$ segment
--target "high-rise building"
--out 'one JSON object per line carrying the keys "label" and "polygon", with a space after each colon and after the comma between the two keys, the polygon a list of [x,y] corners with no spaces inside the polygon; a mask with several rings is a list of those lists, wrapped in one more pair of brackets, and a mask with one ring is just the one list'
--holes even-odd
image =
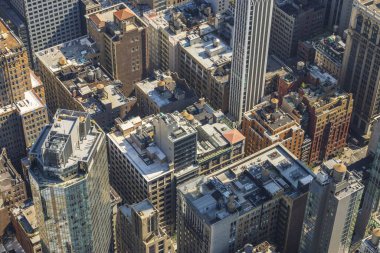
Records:
{"label": "high-rise building", "polygon": [[34,57],[34,53],[52,46],[77,38],[82,35],[79,0],[60,1],[52,0],[46,0],[42,2],[38,0],[11,0],[10,2],[19,13],[23,16],[26,21],[28,32],[31,53]]}
{"label": "high-rise building", "polygon": [[32,88],[30,78],[28,62],[28,53],[22,42],[8,27],[3,20],[0,19],[0,94],[0,107],[2,107],[24,99],[25,94],[24,93]]}
{"label": "high-rise building", "polygon": [[54,118],[54,123],[45,127],[29,154],[31,162],[29,173],[33,199],[36,211],[43,252],[108,252],[112,247],[111,211],[110,188],[108,174],[108,167],[106,137],[98,125],[92,121],[88,113],[63,110],[58,110]]}
{"label": "high-rise building", "polygon": [[359,253],[379,253],[380,251],[380,228],[376,228],[372,231],[372,235],[367,238],[363,239],[359,249],[358,252]]}
{"label": "high-rise building", "polygon": [[19,167],[20,163],[20,159],[26,156],[26,149],[31,147],[39,132],[48,121],[47,110],[42,98],[38,97],[33,88],[30,71],[28,64],[28,53],[20,39],[12,32],[4,22],[0,18],[0,139],[1,147],[5,147],[10,158],[15,166]]}
{"label": "high-rise building", "polygon": [[279,0],[275,0],[271,29],[270,40],[270,52],[285,60],[296,55],[299,41],[308,39],[323,32],[323,20],[325,9],[319,0],[291,0],[287,1]]}
{"label": "high-rise building", "polygon": [[178,72],[179,76],[187,81],[190,87],[194,90],[198,97],[204,97],[212,107],[220,109],[224,112],[228,112],[230,87],[229,82],[231,68],[232,50],[217,34],[206,32],[214,29],[209,25],[203,24],[199,29],[191,32],[183,39],[179,43],[179,67]]}
{"label": "high-rise building", "polygon": [[356,223],[355,234],[355,239],[361,239],[365,237],[368,225],[372,215],[372,213],[380,211],[380,141],[378,138],[377,143],[376,153],[374,155],[374,159],[372,162],[370,172],[369,181],[364,194],[364,199],[363,204],[358,218],[361,222]]}
{"label": "high-rise building", "polygon": [[[46,88],[46,99],[49,110],[53,114],[60,108],[88,112],[101,128],[108,128],[112,127],[115,119],[119,117],[123,120],[136,102],[136,97],[126,98],[122,92],[122,88],[123,84],[118,80],[113,80],[99,67],[97,62],[98,56],[97,47],[86,35],[77,39],[37,52],[36,56],[42,80]],[[82,52],[86,52],[85,56]]]}
{"label": "high-rise building", "polygon": [[380,74],[379,70],[380,62],[380,38],[379,34],[380,20],[380,2],[377,0],[354,0],[351,18],[346,44],[346,50],[344,55],[343,64],[340,80],[340,85],[347,91],[353,93],[353,97],[355,102],[351,127],[356,133],[364,137],[364,139],[368,139],[371,131],[371,126],[376,117],[380,114]]}
{"label": "high-rise building", "polygon": [[148,200],[144,200],[129,206],[125,205],[120,207],[119,209],[117,221],[117,247],[120,253],[121,252],[146,253],[147,252],[174,253],[170,237],[161,228],[158,221],[158,212]]}
{"label": "high-rise building", "polygon": [[325,15],[324,26],[326,27],[331,31],[343,37],[344,32],[349,26],[351,14],[352,10],[353,0],[321,0],[326,10]]}
{"label": "high-rise building", "polygon": [[29,44],[29,39],[28,34],[27,25],[24,18],[18,14],[17,10],[11,5],[9,1],[5,0],[1,0],[0,3],[0,18],[4,20],[13,32],[18,36],[25,46],[28,52],[29,62],[31,61],[32,57]]}
{"label": "high-rise building", "polygon": [[[303,224],[303,229],[299,253],[348,253],[351,245],[351,241],[357,217],[359,207],[364,187],[360,182],[359,176],[348,171],[345,165],[337,163],[335,160],[329,160],[323,164],[315,179],[310,186],[308,201]],[[358,222],[362,222],[359,218]]]}
{"label": "high-rise building", "polygon": [[235,22],[233,54],[230,83],[230,91],[229,112],[236,121],[240,124],[242,120],[243,113],[253,108],[253,106],[259,103],[264,94],[265,84],[265,74],[266,70],[271,26],[273,4],[274,0],[253,0],[249,1],[243,0],[237,0],[235,7]]}
{"label": "high-rise building", "polygon": [[123,84],[122,91],[127,97],[132,93],[134,84],[145,78],[147,65],[146,29],[146,25],[132,10],[122,3],[98,11],[86,16],[88,33],[89,37],[95,41],[100,52],[99,60],[101,65],[108,74],[115,79],[120,80]]}
{"label": "high-rise building", "polygon": [[298,122],[280,109],[278,104],[279,102],[277,98],[272,98],[270,102],[266,101],[257,105],[251,110],[245,113],[244,114],[242,125],[242,134],[246,137],[245,150],[245,155],[250,155],[276,143],[281,143],[292,153],[300,159],[302,156],[302,146],[304,139],[305,132],[301,127]]}
{"label": "high-rise building", "polygon": [[313,173],[308,169],[294,156],[281,145],[277,144],[238,161],[207,177],[202,176],[191,180],[177,187],[177,252],[188,253],[196,252],[209,253],[218,252],[222,253],[235,252],[248,243],[255,245],[265,241],[277,244],[279,252],[288,253],[297,252],[301,235],[302,223],[307,199],[309,183],[313,180]]}

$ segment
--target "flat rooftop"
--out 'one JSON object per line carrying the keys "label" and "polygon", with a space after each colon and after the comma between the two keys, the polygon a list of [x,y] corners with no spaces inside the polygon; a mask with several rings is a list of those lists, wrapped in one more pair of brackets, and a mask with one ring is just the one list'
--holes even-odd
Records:
{"label": "flat rooftop", "polygon": [[122,82],[115,80],[111,80],[105,72],[100,67],[96,67],[92,64],[87,64],[89,65],[77,67],[73,66],[63,69],[56,73],[57,77],[70,93],[75,100],[82,105],[84,110],[92,115],[105,112],[128,104],[131,100],[135,100],[135,97],[127,98],[121,93]]}
{"label": "flat rooftop", "polygon": [[179,101],[189,100],[194,101],[195,99],[195,95],[193,91],[184,83],[177,82],[172,78],[172,74],[168,75],[167,73],[158,73],[154,79],[147,79],[137,83],[134,85],[147,97],[149,97],[150,101],[155,104],[158,108],[162,108],[171,104],[175,104]]}
{"label": "flat rooftop", "polygon": [[[232,61],[232,49],[225,43],[215,34],[211,33],[207,33],[207,35],[201,36],[196,33],[194,33],[187,36],[186,39],[182,40],[180,44],[186,52],[190,55],[200,64],[206,69],[216,68],[226,64]],[[204,24],[200,26],[206,30],[210,30],[214,29],[208,24]]]}
{"label": "flat rooftop", "polygon": [[273,145],[226,167],[220,171],[207,177],[199,177],[185,184],[178,187],[178,189],[201,215],[208,224],[213,224],[231,215],[236,215],[240,216],[273,199],[280,198],[285,195],[291,198],[295,198],[307,191],[308,186],[315,176],[309,169],[281,145]]}
{"label": "flat rooftop", "polygon": [[59,71],[70,66],[78,67],[79,66],[83,66],[89,64],[98,53],[98,49],[96,47],[94,42],[87,36],[84,36],[68,42],[60,44],[50,48],[40,51],[36,53],[36,57],[49,69],[54,73]]}
{"label": "flat rooftop", "polygon": [[18,38],[8,27],[2,19],[0,17],[0,55],[6,55],[11,54],[15,51],[14,50],[18,49],[23,46],[23,43]]}
{"label": "flat rooftop", "polygon": [[25,92],[25,96],[24,99],[17,102],[15,104],[21,116],[22,115],[23,115],[37,110],[46,107],[37,95],[31,90]]}
{"label": "flat rooftop", "polygon": [[144,13],[144,19],[148,24],[156,29],[161,29],[167,32],[170,36],[172,40],[178,41],[186,36],[187,31],[191,30],[208,21],[208,10],[212,15],[211,5],[204,1],[196,1],[199,3],[195,3],[194,1],[190,1],[176,6],[172,6],[164,10],[160,11],[152,10],[148,12]]}
{"label": "flat rooftop", "polygon": [[267,101],[257,105],[250,111],[243,114],[250,121],[255,120],[261,124],[264,128],[270,132],[271,134],[278,129],[295,122],[293,118],[279,108],[276,109],[271,103]]}
{"label": "flat rooftop", "polygon": [[[118,126],[118,130],[108,134],[108,139],[115,144],[115,145],[133,165],[147,181],[152,181],[170,171],[169,162],[168,164],[167,158],[163,151],[152,141],[147,148],[140,148],[136,141],[140,136],[133,137],[138,133],[138,127],[141,126],[142,135],[148,135],[154,131],[152,121],[154,116],[151,116],[142,120],[138,117],[122,123]],[[129,131],[128,133],[124,133],[121,131]]]}
{"label": "flat rooftop", "polygon": [[38,224],[36,217],[36,212],[33,203],[27,203],[23,206],[19,207],[12,210],[13,215],[24,230],[29,236],[33,236],[36,238],[31,238],[32,242],[35,243],[34,241],[39,241]]}

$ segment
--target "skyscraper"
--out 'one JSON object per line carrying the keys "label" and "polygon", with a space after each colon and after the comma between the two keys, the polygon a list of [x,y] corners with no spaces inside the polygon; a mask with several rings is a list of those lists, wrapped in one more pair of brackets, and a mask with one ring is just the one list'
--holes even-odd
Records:
{"label": "skyscraper", "polygon": [[77,38],[82,34],[80,13],[79,0],[69,0],[65,1],[61,0],[46,0],[42,1],[38,0],[11,0],[10,2],[14,7],[25,19],[27,24],[31,51],[34,53],[43,49]]}
{"label": "skyscraper", "polygon": [[354,0],[353,8],[351,18],[346,45],[346,49],[344,57],[340,81],[340,85],[347,91],[352,92],[355,103],[353,114],[353,120],[351,126],[353,130],[367,139],[371,130],[371,126],[376,116],[380,115],[380,74],[379,70],[380,62],[380,46],[379,42],[380,38],[379,34],[380,24],[380,0]]}
{"label": "skyscraper", "polygon": [[234,41],[232,67],[231,71],[230,98],[230,104],[229,113],[233,116],[236,121],[240,123],[242,119],[243,113],[251,109],[255,105],[259,103],[264,93],[264,89],[270,33],[273,4],[273,0],[237,0],[235,6],[235,20]]}
{"label": "skyscraper", "polygon": [[108,175],[108,166],[105,135],[96,124],[92,122],[88,113],[63,110],[58,110],[54,118],[53,124],[46,126],[30,152],[31,167],[29,171],[30,180],[40,234],[43,252],[108,252],[112,244],[110,189]]}
{"label": "skyscraper", "polygon": [[364,197],[363,205],[358,218],[361,222],[356,224],[355,232],[355,236],[354,240],[362,239],[365,235],[367,226],[373,212],[380,212],[380,143],[378,138],[377,143],[378,143],[375,156],[371,166],[369,181],[365,192]]}
{"label": "skyscraper", "polygon": [[325,17],[324,24],[329,30],[333,31],[342,36],[344,32],[348,27],[350,22],[350,18],[352,9],[353,0],[322,0],[322,2],[325,7],[326,12],[325,13]]}
{"label": "skyscraper", "polygon": [[20,159],[26,156],[26,148],[30,148],[42,128],[48,121],[47,108],[43,101],[44,98],[39,97],[34,90],[35,86],[34,79],[32,83],[30,70],[28,64],[28,56],[26,48],[22,42],[10,29],[4,21],[0,19],[0,147],[6,147],[8,155],[16,168],[20,166]]}
{"label": "skyscraper", "polygon": [[364,187],[360,182],[360,178],[355,174],[347,171],[346,166],[338,163],[334,160],[329,160],[323,164],[315,180],[311,183],[305,215],[299,253],[348,253],[351,244],[351,240],[363,191]]}

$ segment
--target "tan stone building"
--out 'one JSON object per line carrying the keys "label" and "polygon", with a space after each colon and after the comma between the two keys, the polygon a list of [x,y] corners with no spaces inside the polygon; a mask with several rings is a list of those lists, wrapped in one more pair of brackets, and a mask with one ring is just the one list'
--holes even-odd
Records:
{"label": "tan stone building", "polygon": [[0,107],[2,107],[18,101],[24,99],[24,93],[32,88],[30,80],[28,60],[28,52],[19,38],[10,30],[2,19],[0,19]]}
{"label": "tan stone building", "polygon": [[144,201],[128,206],[126,205],[119,207],[117,227],[117,247],[120,252],[147,253],[153,252],[168,253],[175,253],[170,237],[160,228],[158,221],[158,212],[148,200],[142,200]]}
{"label": "tan stone building", "polygon": [[340,37],[335,35],[332,35],[327,37],[323,38],[315,43],[314,47],[316,52],[314,61],[316,65],[325,70],[331,74],[336,78],[340,76],[345,48],[345,44]]}
{"label": "tan stone building", "polygon": [[0,142],[1,147],[5,147],[10,158],[15,166],[19,167],[20,163],[20,159],[26,156],[26,149],[31,147],[41,129],[48,123],[47,109],[44,101],[43,92],[40,92],[41,98],[37,96],[35,91],[41,91],[41,88],[36,85],[35,90],[32,85],[30,71],[28,64],[28,54],[22,42],[11,31],[0,18]]}
{"label": "tan stone building", "polygon": [[140,81],[145,77],[147,67],[146,24],[131,10],[124,4],[119,4],[108,8],[103,9],[99,11],[86,16],[87,20],[88,35],[95,41],[100,51],[100,63],[109,75],[123,83],[123,92],[127,97],[132,93],[134,84]]}
{"label": "tan stone building", "polygon": [[302,148],[305,133],[297,121],[279,108],[278,99],[272,98],[270,102],[267,101],[257,105],[250,111],[246,112],[243,117],[242,128],[243,135],[246,137],[245,150],[246,155],[250,155],[276,143],[281,143],[298,158],[301,158]]}
{"label": "tan stone building", "polygon": [[23,207],[19,207],[12,210],[11,219],[13,227],[15,230],[16,237],[21,246],[26,253],[42,253],[41,243],[37,221],[36,216],[36,212],[33,203],[26,203]]}

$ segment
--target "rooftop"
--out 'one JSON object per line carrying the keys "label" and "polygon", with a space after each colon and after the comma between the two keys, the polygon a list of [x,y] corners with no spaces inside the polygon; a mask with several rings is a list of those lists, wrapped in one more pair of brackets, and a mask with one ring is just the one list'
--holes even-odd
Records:
{"label": "rooftop", "polygon": [[39,165],[32,168],[29,172],[42,183],[49,184],[65,184],[81,178],[87,173],[78,166],[79,162],[88,163],[90,160],[100,138],[101,133],[97,127],[91,121],[89,114],[85,113],[59,109],[54,117],[53,124],[45,127],[33,146],[30,152],[32,156],[37,158]]}
{"label": "rooftop", "polygon": [[326,57],[327,57],[332,61],[339,65],[341,65],[343,60],[343,56],[345,48],[345,44],[339,36],[333,35],[329,36],[321,39],[314,44],[314,48],[321,53]]}
{"label": "rooftop", "polygon": [[289,15],[296,17],[297,16],[306,11],[324,8],[322,4],[318,3],[318,1],[310,0],[305,1],[297,0],[276,0],[276,5],[283,11]]}
{"label": "rooftop", "polygon": [[85,16],[93,24],[99,29],[105,29],[104,31],[114,40],[118,40],[120,35],[126,32],[144,27],[146,26],[142,20],[129,8],[124,3],[120,3],[103,9]]}
{"label": "rooftop", "polygon": [[134,166],[147,181],[151,181],[169,172],[170,170],[170,165],[166,155],[164,153],[154,141],[153,137],[155,134],[153,125],[154,115],[141,120],[140,116],[124,122],[120,122],[117,126],[117,130],[108,134],[109,141],[113,142],[124,155]]}
{"label": "rooftop", "polygon": [[165,10],[161,11],[152,10],[144,13],[144,19],[148,24],[156,29],[161,29],[167,32],[172,40],[176,42],[186,37],[186,33],[191,30],[196,29],[202,24],[207,22],[209,17],[213,16],[211,5],[203,0],[199,1],[188,1],[183,4],[175,6],[170,7]]}
{"label": "rooftop", "polygon": [[336,185],[334,194],[336,199],[342,199],[348,196],[353,193],[363,189],[364,187],[361,182],[361,178],[357,173],[348,171],[345,165],[343,165],[334,159],[326,161],[321,165],[317,174],[316,175],[316,180],[322,185],[332,182]]}
{"label": "rooftop", "polygon": [[242,215],[272,199],[280,198],[285,195],[291,198],[295,198],[306,191],[309,184],[314,179],[314,174],[295,157],[281,145],[274,145],[245,158],[228,166],[221,171],[206,177],[199,177],[185,184],[178,187],[178,189],[200,214],[207,223],[211,225],[231,215]]}
{"label": "rooftop", "polygon": [[119,80],[112,81],[100,67],[96,67],[92,63],[85,66],[76,67],[72,66],[64,69],[56,73],[57,77],[76,101],[81,104],[84,110],[93,116],[100,113],[107,112],[111,113],[112,110],[116,108],[125,107],[137,99],[133,97],[126,98],[121,91],[122,84]]}
{"label": "rooftop", "polygon": [[0,18],[0,55],[9,55],[15,52],[21,48],[19,47],[23,47],[23,43],[21,41],[9,28],[4,21]]}
{"label": "rooftop", "polygon": [[[232,58],[232,49],[220,39],[215,33],[204,32],[208,35],[201,36],[201,32],[196,31],[186,36],[187,37],[180,42],[180,44],[189,55],[190,55],[200,64],[206,69],[216,68],[231,62]],[[206,24],[200,25],[200,29],[208,30],[212,31],[213,29],[210,25]]]}
{"label": "rooftop", "polygon": [[98,55],[98,50],[96,47],[94,42],[87,36],[84,36],[68,42],[54,46],[50,48],[37,52],[36,56],[51,72],[55,73],[65,68],[72,67],[78,67],[87,65],[92,62],[94,57],[95,59]]}
{"label": "rooftop", "polygon": [[269,133],[270,136],[279,129],[281,129],[285,126],[290,125],[288,126],[294,125],[294,119],[282,110],[278,108],[278,100],[273,97],[270,102],[266,101],[262,103],[255,106],[252,110],[245,113],[244,116],[246,118],[250,121],[255,120],[261,124]]}
{"label": "rooftop", "polygon": [[[136,88],[146,95],[156,107],[160,108],[160,111],[165,112],[170,112],[165,110],[166,107],[174,108],[174,110],[180,110],[185,109],[181,107],[191,104],[196,101],[196,96],[194,92],[190,89],[186,82],[180,81],[176,78],[176,74],[172,73],[164,73],[156,71],[155,73],[155,77],[153,80],[149,79],[144,80],[135,84]],[[188,101],[188,104],[183,102]]]}
{"label": "rooftop", "polygon": [[28,202],[23,205],[23,206],[16,208],[12,210],[12,214],[16,219],[23,229],[28,236],[32,243],[36,243],[41,240],[39,235],[38,228],[38,223],[36,217],[36,213],[35,208],[32,202]]}
{"label": "rooftop", "polygon": [[44,108],[46,107],[37,95],[31,90],[25,92],[25,96],[24,99],[19,101],[14,104],[16,105],[18,112],[19,110],[20,115],[23,115],[28,113],[33,112],[39,109]]}

